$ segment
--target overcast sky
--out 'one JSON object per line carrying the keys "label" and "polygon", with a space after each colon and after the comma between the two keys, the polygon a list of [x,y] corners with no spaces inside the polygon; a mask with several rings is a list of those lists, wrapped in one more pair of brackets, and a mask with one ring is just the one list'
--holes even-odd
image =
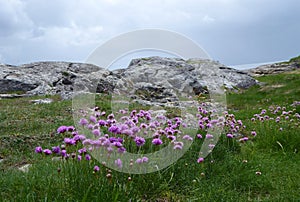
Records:
{"label": "overcast sky", "polygon": [[183,34],[196,42],[214,59],[226,65],[232,65],[285,60],[300,54],[300,11],[300,0],[294,0],[97,0],[0,0],[0,63],[14,64],[14,65],[37,61],[61,61],[84,62],[93,50],[108,40],[120,34],[139,29],[150,28],[165,29]]}

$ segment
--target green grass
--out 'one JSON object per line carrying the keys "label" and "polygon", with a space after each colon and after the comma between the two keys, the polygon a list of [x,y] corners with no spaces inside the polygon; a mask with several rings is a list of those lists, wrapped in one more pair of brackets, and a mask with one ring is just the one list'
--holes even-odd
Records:
{"label": "green grass", "polygon": [[[243,144],[238,143],[232,139],[222,137],[212,154],[208,156],[202,164],[198,164],[196,161],[202,140],[195,140],[190,149],[182,158],[172,165],[158,172],[141,175],[127,174],[109,170],[101,165],[100,172],[93,173],[93,167],[100,164],[96,160],[79,162],[71,159],[65,162],[53,161],[49,158],[33,153],[36,146],[50,147],[62,143],[62,137],[56,134],[57,127],[61,125],[73,125],[72,110],[72,102],[60,100],[57,96],[50,97],[55,100],[52,104],[34,105],[29,100],[37,98],[0,99],[0,155],[4,160],[0,165],[0,201],[130,201],[192,201],[300,201],[300,138],[299,127],[288,122],[277,124],[273,121],[257,122],[250,121],[254,114],[259,114],[262,109],[266,109],[270,106],[286,106],[291,109],[290,105],[293,101],[300,100],[300,72],[289,73],[259,77],[259,81],[264,83],[263,87],[256,86],[236,94],[227,94],[228,110],[231,112],[247,126],[246,131],[257,130],[257,137]],[[109,96],[96,102],[104,110],[111,110],[108,102]],[[24,163],[33,163],[32,167],[28,173],[19,172],[17,168]],[[112,178],[106,178],[107,173],[112,173]],[[299,105],[295,110],[300,113]],[[261,171],[261,176],[255,173]],[[283,126],[283,131],[278,130]],[[137,108],[136,105],[129,108]],[[131,182],[127,178],[131,176]]]}

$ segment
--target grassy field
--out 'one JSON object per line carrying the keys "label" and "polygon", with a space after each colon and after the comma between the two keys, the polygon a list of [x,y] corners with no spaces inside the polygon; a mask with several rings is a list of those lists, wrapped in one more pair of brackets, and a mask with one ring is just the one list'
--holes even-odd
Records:
{"label": "grassy field", "polygon": [[[127,174],[108,169],[101,165],[99,171],[93,171],[94,166],[100,164],[96,160],[82,161],[73,160],[63,161],[54,161],[44,155],[37,154],[33,151],[38,146],[45,148],[61,144],[63,140],[63,136],[56,133],[57,128],[62,125],[73,125],[72,101],[63,101],[58,97],[48,97],[54,99],[52,104],[33,105],[30,100],[43,97],[8,99],[0,99],[0,156],[2,160],[0,164],[0,201],[236,201],[300,201],[300,118],[296,116],[300,111],[300,105],[290,106],[295,101],[300,101],[300,71],[276,75],[263,76],[256,79],[264,84],[238,93],[228,93],[227,97],[228,111],[234,114],[236,119],[240,119],[246,127],[245,132],[256,131],[257,136],[243,143],[238,142],[223,135],[211,154],[201,163],[197,163],[198,152],[203,140],[195,139],[190,149],[182,158],[172,165],[158,172],[140,175]],[[33,164],[28,173],[21,172],[17,169],[24,164]],[[107,110],[107,106],[103,102],[99,102],[100,107]],[[265,118],[260,121],[255,114]],[[271,113],[281,106],[276,114]],[[279,115],[281,121],[275,122]],[[283,111],[290,112],[284,115]],[[265,109],[266,113],[260,113]]]}

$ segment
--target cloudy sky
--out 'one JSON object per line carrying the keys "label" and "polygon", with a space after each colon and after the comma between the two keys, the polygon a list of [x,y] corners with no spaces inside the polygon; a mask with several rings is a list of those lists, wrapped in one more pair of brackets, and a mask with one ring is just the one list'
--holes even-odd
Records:
{"label": "cloudy sky", "polygon": [[300,0],[294,0],[157,0],[0,0],[0,63],[12,64],[16,65],[36,61],[61,61],[84,62],[93,50],[110,39],[121,34],[139,29],[150,28],[164,29],[180,33],[195,41],[214,59],[228,65],[255,63],[284,60],[295,56],[300,55],[300,11]]}

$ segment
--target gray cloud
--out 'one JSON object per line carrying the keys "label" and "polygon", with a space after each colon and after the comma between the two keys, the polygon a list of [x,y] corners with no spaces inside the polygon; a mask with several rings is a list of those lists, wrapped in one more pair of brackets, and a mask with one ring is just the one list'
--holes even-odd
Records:
{"label": "gray cloud", "polygon": [[17,64],[40,60],[51,60],[84,61],[95,48],[116,35],[137,29],[150,28],[155,28],[172,30],[187,36],[199,44],[209,53],[211,57],[226,64],[239,64],[282,60],[299,54],[300,49],[297,43],[300,32],[300,27],[298,21],[300,15],[298,11],[300,7],[300,2],[296,0],[263,0],[188,0],[184,1],[176,0],[153,1],[147,0],[143,1],[135,0],[55,0],[51,1],[45,0],[0,0],[0,47],[1,63]]}

